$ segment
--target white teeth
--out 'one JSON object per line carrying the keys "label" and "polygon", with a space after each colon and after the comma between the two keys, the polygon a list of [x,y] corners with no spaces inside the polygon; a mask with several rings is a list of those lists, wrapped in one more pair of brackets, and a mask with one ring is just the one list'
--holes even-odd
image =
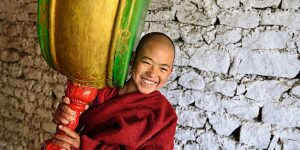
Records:
{"label": "white teeth", "polygon": [[151,85],[155,84],[155,82],[144,79],[142,80],[147,84]]}

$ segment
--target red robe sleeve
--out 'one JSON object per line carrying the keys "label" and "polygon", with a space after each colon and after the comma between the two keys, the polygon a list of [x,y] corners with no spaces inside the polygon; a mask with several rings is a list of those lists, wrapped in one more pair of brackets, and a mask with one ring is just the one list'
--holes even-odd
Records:
{"label": "red robe sleeve", "polygon": [[97,96],[95,102],[94,100],[92,106],[93,104],[93,106],[101,104],[117,96],[119,91],[117,88],[113,88],[105,87],[104,89],[98,90]]}
{"label": "red robe sleeve", "polygon": [[85,126],[85,127],[81,135],[81,149],[86,150],[95,149],[104,150],[127,149],[140,149],[153,150],[159,149],[166,150],[173,149],[174,143],[174,137],[177,120],[176,114],[173,108],[163,95],[160,92],[156,91],[149,94],[133,93],[117,97],[105,102],[105,103],[95,106],[84,114],[83,114],[80,122],[80,126]]}

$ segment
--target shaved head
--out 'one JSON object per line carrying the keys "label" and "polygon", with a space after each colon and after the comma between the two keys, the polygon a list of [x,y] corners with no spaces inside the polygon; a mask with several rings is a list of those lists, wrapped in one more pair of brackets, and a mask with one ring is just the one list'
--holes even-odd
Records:
{"label": "shaved head", "polygon": [[152,32],[143,36],[140,41],[137,47],[136,52],[136,57],[138,57],[140,53],[144,50],[145,47],[149,46],[150,42],[152,44],[159,45],[163,45],[169,47],[163,50],[171,50],[169,54],[172,55],[173,55],[173,60],[175,56],[175,47],[173,42],[170,37],[169,37],[163,33],[159,32]]}

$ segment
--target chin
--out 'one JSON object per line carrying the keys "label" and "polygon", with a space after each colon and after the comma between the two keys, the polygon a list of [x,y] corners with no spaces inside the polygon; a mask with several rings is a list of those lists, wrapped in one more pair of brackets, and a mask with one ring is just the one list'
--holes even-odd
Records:
{"label": "chin", "polygon": [[140,89],[139,92],[145,94],[149,94],[153,92],[154,91],[156,90],[144,90]]}

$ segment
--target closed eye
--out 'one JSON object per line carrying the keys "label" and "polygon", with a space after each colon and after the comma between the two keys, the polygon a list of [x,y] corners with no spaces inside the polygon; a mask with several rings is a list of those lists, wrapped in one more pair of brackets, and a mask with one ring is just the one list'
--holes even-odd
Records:
{"label": "closed eye", "polygon": [[168,69],[164,68],[160,68],[161,71],[164,72],[168,71]]}
{"label": "closed eye", "polygon": [[150,65],[150,62],[144,61],[141,62],[148,65]]}

